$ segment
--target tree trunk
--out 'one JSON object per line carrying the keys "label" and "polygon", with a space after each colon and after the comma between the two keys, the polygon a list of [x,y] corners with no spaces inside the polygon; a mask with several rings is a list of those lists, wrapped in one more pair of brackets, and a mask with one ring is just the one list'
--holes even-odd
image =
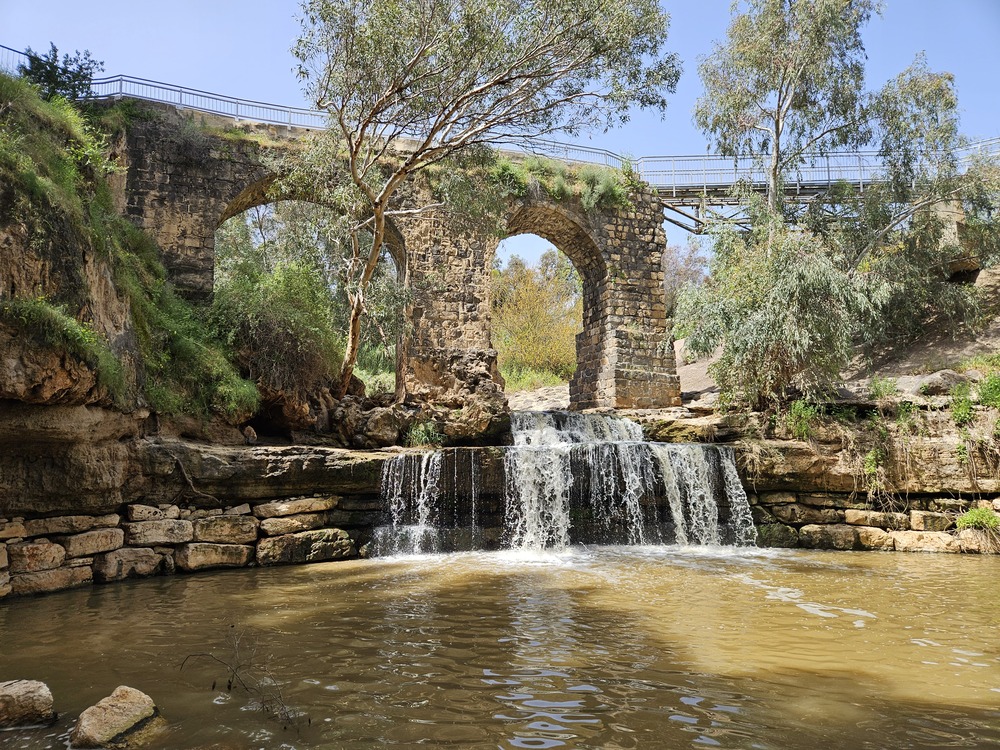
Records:
{"label": "tree trunk", "polygon": [[359,290],[358,294],[350,295],[350,317],[348,327],[348,333],[343,362],[336,389],[335,397],[340,400],[346,395],[352,378],[360,347],[361,327],[361,319],[365,308],[363,291]]}

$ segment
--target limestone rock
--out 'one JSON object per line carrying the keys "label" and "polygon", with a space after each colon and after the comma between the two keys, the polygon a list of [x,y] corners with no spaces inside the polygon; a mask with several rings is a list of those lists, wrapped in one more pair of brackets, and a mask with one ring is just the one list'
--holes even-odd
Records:
{"label": "limestone rock", "polygon": [[961,552],[961,545],[958,539],[946,532],[923,531],[895,531],[891,532],[894,542],[896,551],[919,552]]}
{"label": "limestone rock", "polygon": [[953,517],[945,513],[941,513],[925,511],[910,511],[910,526],[913,530],[917,531],[940,532],[949,529],[953,524]]}
{"label": "limestone rock", "polygon": [[12,521],[0,524],[0,540],[23,538],[27,536],[26,529],[23,522],[19,521]]}
{"label": "limestone rock", "polygon": [[244,567],[252,560],[254,553],[254,547],[245,545],[227,544],[213,544],[197,542],[183,545],[176,550],[174,557],[177,567],[184,571],[195,571],[204,569],[224,567]]}
{"label": "limestone rock", "polygon": [[224,515],[229,516],[235,516],[251,514],[251,509],[249,504],[243,504],[225,509]]}
{"label": "limestone rock", "polygon": [[847,509],[845,513],[845,523],[853,525],[876,527],[894,530],[904,530],[910,527],[910,517],[907,513],[884,512],[869,510]]}
{"label": "limestone rock", "polygon": [[969,383],[969,379],[965,376],[955,371],[948,369],[944,369],[926,376],[920,380],[917,389],[920,394],[927,396],[948,395],[954,386],[961,384]]}
{"label": "limestone rock", "polygon": [[859,541],[861,548],[869,550],[881,550],[890,551],[895,549],[895,542],[891,534],[881,528],[866,526],[862,526],[858,528]]}
{"label": "limestone rock", "polygon": [[192,541],[194,532],[192,522],[181,520],[165,519],[136,522],[124,524],[125,537],[126,541],[130,546],[143,547],[162,545],[180,544]]}
{"label": "limestone rock", "polygon": [[59,567],[66,557],[66,550],[60,545],[45,541],[25,542],[8,545],[9,565],[11,573],[27,573],[48,570]]}
{"label": "limestone rock", "polygon": [[63,538],[61,542],[65,549],[67,558],[76,558],[90,556],[103,552],[113,551],[124,546],[124,530],[117,528],[102,528]]}
{"label": "limestone rock", "polygon": [[10,582],[10,574],[5,570],[0,572],[0,600],[12,593],[12,589]]}
{"label": "limestone rock", "polygon": [[772,506],[771,511],[780,521],[790,524],[834,524],[844,522],[844,511],[831,508],[819,509],[804,505],[793,503],[792,504]]}
{"label": "limestone rock", "polygon": [[94,517],[94,528],[109,528],[118,527],[121,520],[120,514],[108,514],[105,515]]}
{"label": "limestone rock", "polygon": [[53,709],[53,699],[50,689],[43,682],[27,680],[11,680],[9,681],[0,681],[0,728],[46,724],[55,720],[56,715]]}
{"label": "limestone rock", "polygon": [[858,527],[844,524],[834,524],[828,525],[810,524],[799,528],[799,539],[801,546],[818,549],[829,549],[850,550],[857,549],[860,545]]}
{"label": "limestone rock", "polygon": [[994,532],[990,533],[980,529],[968,528],[957,531],[957,538],[962,552],[972,553],[995,554],[1000,553],[1000,536]]}
{"label": "limestone rock", "polygon": [[94,578],[99,582],[119,581],[128,578],[144,577],[155,575],[162,571],[163,557],[152,549],[146,548],[124,548],[111,552],[97,555],[94,560]]}
{"label": "limestone rock", "polygon": [[262,539],[257,545],[257,560],[259,565],[272,565],[286,563],[314,562],[355,557],[357,553],[353,542],[347,532],[337,529],[324,529]]}
{"label": "limestone rock", "polygon": [[0,569],[8,568],[9,564],[9,558],[6,544],[0,544]]}
{"label": "limestone rock", "polygon": [[11,575],[11,592],[17,595],[25,595],[43,593],[62,590],[88,584],[93,581],[93,570],[89,567],[61,567],[53,569]]}
{"label": "limestone rock", "polygon": [[137,504],[132,504],[127,506],[126,511],[126,515],[129,521],[133,522],[137,522],[159,520],[165,520],[167,517],[165,512],[159,508],[147,505]]}
{"label": "limestone rock", "polygon": [[256,506],[253,510],[255,516],[262,519],[320,512],[330,510],[336,507],[341,498],[334,496],[326,497],[312,497],[267,503]]}
{"label": "limestone rock", "polygon": [[331,526],[342,522],[347,514],[336,511],[327,511],[327,512],[303,514],[265,519],[261,522],[261,530],[268,536],[278,536]]}
{"label": "limestone rock", "polygon": [[256,542],[259,522],[254,516],[217,516],[193,521],[194,537],[194,542],[207,542],[221,544],[251,544]]}
{"label": "limestone rock", "polygon": [[143,743],[136,738],[136,733],[142,731],[158,714],[157,707],[149,696],[131,687],[119,686],[113,693],[82,713],[70,736],[71,745],[75,748],[125,748],[138,746]]}
{"label": "limestone rock", "polygon": [[758,526],[757,544],[761,547],[778,548],[793,548],[799,546],[798,532],[792,527],[783,524],[775,523],[769,523]]}
{"label": "limestone rock", "polygon": [[28,520],[24,524],[27,537],[45,536],[61,534],[74,534],[90,530],[94,525],[94,518],[90,516],[75,515],[77,516],[66,516]]}

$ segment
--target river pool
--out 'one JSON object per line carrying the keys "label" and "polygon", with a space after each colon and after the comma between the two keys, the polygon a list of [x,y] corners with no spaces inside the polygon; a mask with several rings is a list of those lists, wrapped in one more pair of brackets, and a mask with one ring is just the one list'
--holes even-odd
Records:
{"label": "river pool", "polygon": [[[0,733],[0,747],[62,748],[76,715],[123,683],[152,695],[169,724],[156,748],[604,748],[887,748],[1000,747],[1000,557],[874,553],[845,553],[667,546],[573,548],[560,554],[467,553],[245,570],[135,581],[0,603],[0,679],[35,678],[51,686],[61,718],[53,728]],[[227,664],[253,664],[241,674],[256,690],[227,689]],[[256,710],[261,697],[278,713]]]}

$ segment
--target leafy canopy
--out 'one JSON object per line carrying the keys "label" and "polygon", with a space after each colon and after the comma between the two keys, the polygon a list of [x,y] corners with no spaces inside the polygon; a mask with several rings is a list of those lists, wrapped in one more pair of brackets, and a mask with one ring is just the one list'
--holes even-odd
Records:
{"label": "leafy canopy", "polygon": [[18,65],[18,73],[39,87],[43,99],[50,100],[57,96],[73,101],[85,99],[90,95],[92,80],[95,74],[104,70],[103,62],[94,59],[88,49],[81,53],[77,49],[72,55],[65,53],[60,61],[58,50],[54,43],[50,43],[50,50],[44,54],[35,53],[29,46],[24,52],[28,57],[28,65]]}

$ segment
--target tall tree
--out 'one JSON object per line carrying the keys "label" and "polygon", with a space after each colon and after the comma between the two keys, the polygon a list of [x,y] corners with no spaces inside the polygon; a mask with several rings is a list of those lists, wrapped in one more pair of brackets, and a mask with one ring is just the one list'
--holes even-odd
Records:
{"label": "tall tree", "polygon": [[[859,31],[879,5],[871,0],[748,0],[735,6],[727,38],[700,67],[706,94],[699,102],[695,118],[725,155],[755,155],[768,164],[767,199],[747,193],[749,231],[717,227],[716,251],[707,283],[682,293],[677,315],[695,353],[722,351],[713,369],[728,401],[759,406],[780,402],[793,387],[808,393],[829,389],[854,353],[876,351],[919,335],[928,323],[972,323],[978,313],[974,289],[949,282],[953,260],[974,253],[984,267],[1000,258],[1000,170],[993,161],[969,159],[958,126],[958,106],[952,75],[930,71],[922,57],[875,93],[864,89],[864,52]],[[782,185],[810,151],[864,146],[879,150],[883,170],[860,189],[845,183],[835,184],[796,212],[783,205]],[[945,232],[947,217],[963,217],[965,232]]]}
{"label": "tall tree", "polygon": [[698,66],[705,90],[695,109],[695,122],[713,138],[720,153],[734,157],[749,154],[767,155],[767,193],[769,206],[777,212],[781,204],[782,178],[802,162],[806,152],[858,146],[868,140],[870,133],[865,120],[864,72],[865,52],[860,33],[873,13],[881,12],[880,0],[746,0],[746,11],[735,13],[724,44],[717,42],[712,53]]}
{"label": "tall tree", "polygon": [[[655,0],[411,0],[305,0],[302,4],[302,34],[294,49],[309,98],[330,113],[330,129],[316,148],[332,159],[312,158],[312,177],[359,217],[353,231],[349,334],[339,388],[345,392],[356,359],[366,292],[386,238],[386,224],[396,192],[405,181],[428,166],[485,146],[517,143],[543,136],[611,126],[627,120],[631,106],[663,109],[680,73],[676,56],[663,51],[669,19]],[[329,172],[331,160],[346,165],[343,178]]]}

